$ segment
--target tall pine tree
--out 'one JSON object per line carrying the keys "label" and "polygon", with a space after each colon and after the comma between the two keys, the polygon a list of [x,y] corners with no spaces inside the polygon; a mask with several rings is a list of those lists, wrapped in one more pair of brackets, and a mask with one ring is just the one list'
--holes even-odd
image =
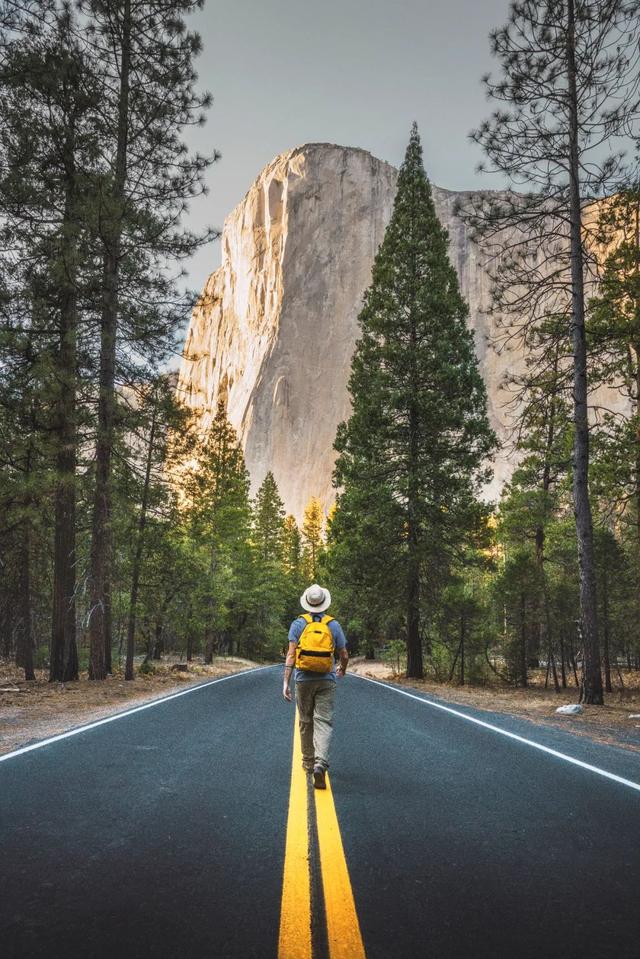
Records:
{"label": "tall pine tree", "polygon": [[371,574],[389,569],[391,557],[403,594],[407,648],[407,676],[422,678],[421,594],[426,577],[436,582],[466,534],[477,508],[475,495],[483,476],[482,464],[495,443],[487,418],[485,388],[478,370],[471,331],[467,325],[468,308],[460,294],[457,277],[447,255],[448,238],[436,215],[430,185],[423,166],[419,133],[414,123],[399,179],[392,217],[374,264],[372,278],[359,319],[362,334],[353,357],[349,386],[353,407],[351,419],[337,429],[336,483],[343,488],[339,510],[356,503],[349,528],[367,524],[366,542],[353,531],[353,541],[371,552]]}
{"label": "tall pine tree", "polygon": [[83,331],[82,313],[91,266],[91,243],[86,226],[94,198],[96,158],[99,152],[96,124],[99,92],[87,51],[75,37],[77,23],[68,7],[44,3],[36,17],[24,11],[18,28],[3,39],[0,55],[0,115],[2,119],[0,141],[0,210],[2,214],[2,268],[13,273],[11,294],[3,311],[12,326],[28,330],[23,339],[32,364],[48,372],[40,386],[44,422],[40,423],[56,471],[53,487],[54,545],[50,679],[67,681],[79,677],[76,643],[76,513],[79,410],[78,401]]}
{"label": "tall pine tree", "polygon": [[116,440],[118,368],[124,340],[151,361],[163,337],[153,310],[147,313],[139,304],[158,300],[158,314],[170,328],[181,320],[180,312],[166,306],[178,297],[164,264],[185,258],[215,234],[210,230],[198,235],[182,227],[181,218],[190,200],[205,193],[204,174],[212,159],[190,152],[182,136],[187,127],[201,124],[211,96],[198,90],[194,61],[202,49],[199,35],[186,29],[185,18],[203,6],[200,0],[79,0],[79,10],[87,17],[89,42],[101,67],[99,75],[102,85],[102,125],[107,168],[99,192],[98,230],[102,249],[102,281],[100,287],[100,352],[95,494],[93,503],[90,584],[91,602],[90,637],[90,679],[103,679],[110,670],[112,635],[111,601],[114,551],[112,520],[113,478],[113,451]]}
{"label": "tall pine tree", "polygon": [[499,74],[484,77],[486,93],[499,106],[471,135],[487,156],[489,172],[498,172],[513,189],[499,193],[475,195],[469,217],[492,265],[493,308],[515,327],[507,331],[511,341],[519,331],[523,343],[548,315],[564,316],[564,336],[571,346],[573,434],[573,498],[580,577],[580,614],[584,645],[582,701],[595,705],[603,703],[592,513],[589,485],[590,444],[588,344],[585,321],[585,292],[594,278],[592,247],[595,232],[585,212],[590,204],[617,189],[625,174],[624,151],[628,138],[637,136],[640,101],[638,83],[637,38],[640,25],[640,4],[635,0],[521,0],[510,4],[507,24],[491,32],[491,49],[499,64]]}
{"label": "tall pine tree", "polygon": [[253,513],[253,541],[260,559],[263,563],[272,562],[283,563],[284,543],[284,532],[285,510],[273,473],[269,470],[256,495]]}
{"label": "tall pine tree", "polygon": [[321,504],[317,497],[311,497],[305,509],[301,531],[304,542],[303,560],[306,577],[310,580],[315,580],[317,576],[318,562],[323,550],[323,532],[324,518]]}
{"label": "tall pine tree", "polygon": [[204,593],[201,599],[205,609],[205,662],[211,662],[216,641],[220,644],[227,623],[230,602],[237,606],[238,596],[234,594],[234,586],[249,559],[247,547],[250,531],[249,479],[242,450],[235,431],[227,419],[224,401],[220,400],[209,432],[199,452],[188,495],[191,502],[190,508],[192,535],[201,545],[203,565],[206,570]]}

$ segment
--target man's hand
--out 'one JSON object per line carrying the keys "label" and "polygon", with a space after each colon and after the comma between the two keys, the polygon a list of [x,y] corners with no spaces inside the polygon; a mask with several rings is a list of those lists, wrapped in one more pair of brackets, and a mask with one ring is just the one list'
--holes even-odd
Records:
{"label": "man's hand", "polygon": [[349,661],[348,653],[346,648],[341,648],[339,654],[339,662],[337,668],[337,675],[344,677],[346,674],[348,661]]}
{"label": "man's hand", "polygon": [[[285,700],[289,702],[293,701],[289,686],[293,669],[293,664],[290,662],[286,662],[285,665],[283,686],[282,693]],[[290,655],[286,658],[290,660]]]}

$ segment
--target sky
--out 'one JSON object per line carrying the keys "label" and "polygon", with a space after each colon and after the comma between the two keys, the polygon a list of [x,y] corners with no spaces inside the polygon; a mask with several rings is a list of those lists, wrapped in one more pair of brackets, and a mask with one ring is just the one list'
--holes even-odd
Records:
{"label": "sky", "polygon": [[[204,9],[189,20],[189,27],[200,32],[204,50],[197,64],[201,85],[215,98],[205,127],[188,132],[188,143],[204,153],[216,148],[223,156],[208,172],[209,195],[192,204],[189,225],[222,227],[224,218],[241,200],[263,167],[279,153],[307,142],[330,142],[364,149],[396,166],[401,163],[413,119],[417,120],[423,142],[425,166],[432,182],[453,190],[502,185],[474,171],[482,156],[467,135],[491,111],[479,78],[493,67],[488,38],[489,30],[506,22],[509,0],[208,0]],[[198,291],[221,260],[218,241],[198,251],[188,265],[190,286]]]}

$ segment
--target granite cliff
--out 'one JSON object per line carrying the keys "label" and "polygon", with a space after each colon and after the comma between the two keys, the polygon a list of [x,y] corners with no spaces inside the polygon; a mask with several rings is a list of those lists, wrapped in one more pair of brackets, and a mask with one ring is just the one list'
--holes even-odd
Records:
{"label": "granite cliff", "polygon": [[[222,236],[222,265],[209,278],[193,314],[186,341],[178,384],[179,396],[196,412],[205,431],[220,396],[225,398],[229,419],[239,432],[254,490],[272,469],[288,511],[300,519],[311,495],[316,495],[327,508],[333,498],[331,475],[335,455],[332,447],[337,424],[349,415],[348,379],[352,352],[358,335],[357,317],[363,292],[369,284],[372,262],[391,214],[398,170],[362,150],[327,144],[307,144],[279,155],[262,171],[242,201],[225,220]],[[495,499],[514,469],[508,441],[513,422],[508,393],[502,388],[507,374],[523,369],[525,359],[516,348],[495,350],[492,345],[498,332],[498,318],[489,313],[489,278],[481,253],[453,209],[460,194],[433,187],[437,214],[449,233],[449,255],[459,277],[462,292],[468,303],[480,369],[488,389],[490,422],[504,445],[496,460],[494,478],[485,495]]]}

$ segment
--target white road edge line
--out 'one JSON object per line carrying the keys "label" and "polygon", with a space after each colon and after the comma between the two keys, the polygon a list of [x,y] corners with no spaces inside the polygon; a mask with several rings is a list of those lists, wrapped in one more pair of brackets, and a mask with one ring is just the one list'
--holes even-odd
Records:
{"label": "white road edge line", "polygon": [[50,744],[76,735],[152,707],[187,694],[224,681],[267,669],[274,669],[274,664],[253,669],[247,669],[210,681],[193,685],[187,689],[165,696],[157,698],[133,708],[113,714],[91,723],[73,729],[18,749],[0,756],[0,763],[7,760]]}
{"label": "white road edge line", "polygon": [[448,713],[514,740],[527,745],[608,779],[640,792],[640,784],[619,776],[524,737],[518,735],[449,707],[407,692],[394,686],[365,677],[351,671],[350,675],[354,677],[379,686]]}

